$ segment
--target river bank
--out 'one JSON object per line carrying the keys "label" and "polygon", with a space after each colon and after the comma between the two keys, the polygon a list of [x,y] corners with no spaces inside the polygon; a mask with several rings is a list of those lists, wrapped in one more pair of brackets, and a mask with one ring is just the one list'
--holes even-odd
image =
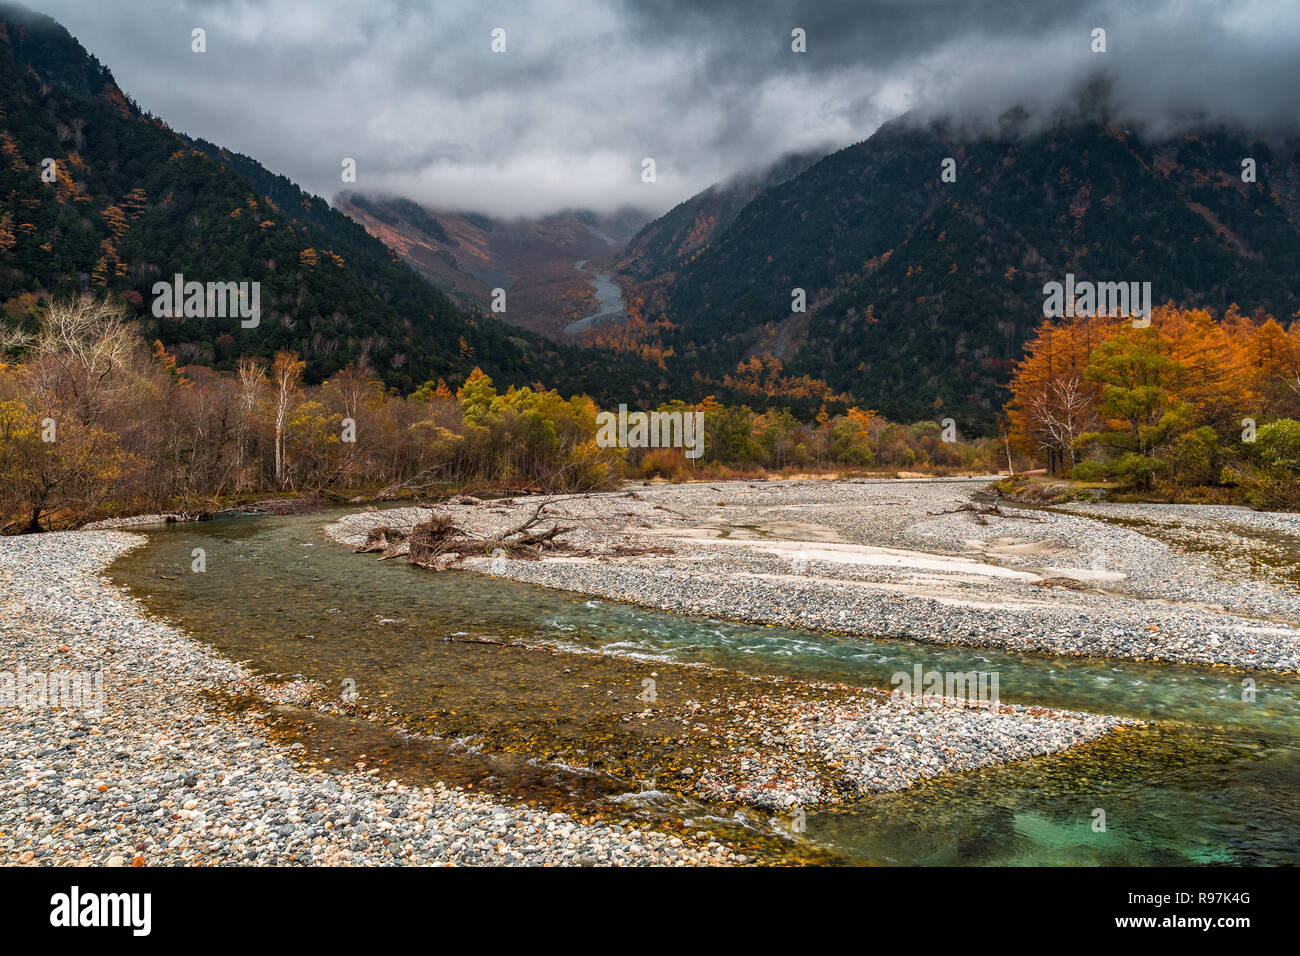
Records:
{"label": "river bank", "polygon": [[[496,802],[446,786],[414,788],[378,776],[378,771],[321,772],[302,768],[291,749],[268,738],[258,712],[305,704],[303,686],[268,682],[208,649],[174,627],[148,617],[135,601],[102,578],[101,571],[115,557],[146,542],[140,535],[106,530],[0,538],[0,670],[10,674],[103,673],[102,708],[0,707],[0,857],[5,864],[130,865],[389,865],[722,864],[744,862],[744,857],[709,839],[694,842],[633,826],[579,822],[563,814]],[[230,698],[253,699],[256,706],[234,710],[219,703]]]}
{"label": "river bank", "polygon": [[[449,785],[410,786],[399,770],[357,762],[351,770],[321,771],[322,754],[268,732],[267,719],[280,712],[355,720],[359,710],[334,698],[318,680],[265,678],[207,648],[164,620],[153,619],[135,599],[100,576],[108,562],[145,542],[141,536],[117,531],[81,531],[0,539],[0,672],[23,674],[101,673],[100,706],[79,699],[75,706],[1,707],[0,848],[9,863],[114,865],[281,864],[724,864],[749,862],[744,852],[694,826],[689,840],[633,821],[582,822],[543,804],[522,807]],[[660,683],[660,700],[611,699],[614,723],[644,728],[678,756],[655,771],[643,799],[655,798],[655,786],[703,800],[785,813],[903,790],[922,780],[1062,752],[1135,721],[1050,708],[900,697],[869,688],[738,675],[662,662],[644,670]],[[582,660],[603,661],[602,668],[622,666],[615,660],[563,652],[575,675],[567,695],[602,697],[623,692],[621,677],[608,692]],[[585,738],[567,760],[578,761],[597,741]]]}
{"label": "river bank", "polygon": [[[1300,670],[1300,598],[1286,583],[1234,574],[1135,530],[1079,514],[1004,509],[983,515],[969,500],[985,481],[929,481],[730,482],[639,486],[625,492],[556,498],[546,515],[574,530],[565,534],[580,556],[558,552],[541,560],[467,558],[462,566],[476,571],[680,613],[855,634],[1058,655],[1121,658],[1292,672]],[[543,500],[531,497],[437,507],[460,527],[484,536],[511,526]],[[425,507],[359,512],[325,529],[338,542],[358,547],[371,529],[383,526],[408,531],[431,514]],[[1275,530],[1277,523],[1300,523],[1299,516],[1273,515],[1250,518],[1247,509],[1233,509],[1239,520]]]}
{"label": "river bank", "polygon": [[[436,573],[330,547],[323,529],[334,513],[169,525],[150,533],[150,547],[126,550],[139,536],[112,532],[31,536],[0,541],[2,670],[92,666],[83,649],[107,661],[105,715],[72,715],[80,727],[57,724],[59,712],[5,713],[0,851],[5,859],[142,862],[498,862],[639,862],[635,847],[663,847],[660,862],[812,861],[822,848],[864,862],[1202,861],[1249,820],[1254,838],[1230,853],[1237,859],[1290,859],[1295,808],[1285,795],[1293,773],[1286,729],[1293,683],[1259,679],[1259,704],[1244,704],[1232,672],[1081,660],[1062,669],[1049,659],[732,624],[654,612],[479,575]],[[872,690],[918,665],[927,670],[1001,672],[1003,694],[1023,704],[1017,708],[929,706]],[[1137,806],[1118,842],[1098,837],[1088,826],[1093,807]],[[97,571],[69,573],[67,552],[107,548],[87,569],[122,551],[108,586]],[[340,681],[354,676],[362,704],[339,706]],[[1156,721],[1130,730],[1093,715],[1114,713]],[[207,550],[207,574],[189,573],[194,547]],[[1203,790],[1228,765],[1237,784]],[[658,700],[639,699],[647,677],[657,682]],[[502,519],[523,508],[493,501]],[[736,528],[746,541],[772,530]],[[807,838],[794,829],[807,808]],[[392,713],[367,721],[371,705]]]}

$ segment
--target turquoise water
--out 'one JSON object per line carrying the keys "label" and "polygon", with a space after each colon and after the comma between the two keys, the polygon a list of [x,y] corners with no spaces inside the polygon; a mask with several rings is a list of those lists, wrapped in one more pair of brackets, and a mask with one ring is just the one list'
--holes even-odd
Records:
{"label": "turquoise water", "polygon": [[[1300,862],[1300,680],[1257,673],[1085,659],[1058,659],[892,641],[876,641],[678,616],[461,572],[435,573],[352,553],[329,542],[319,531],[329,514],[232,520],[173,526],[150,534],[150,545],[120,559],[111,574],[149,604],[231,657],[269,674],[302,674],[331,686],[350,677],[376,702],[443,734],[475,738],[478,750],[513,752],[512,737],[554,734],[557,741],[592,738],[591,750],[619,772],[540,778],[499,761],[476,776],[442,754],[428,754],[429,774],[458,783],[471,778],[520,799],[584,801],[607,812],[654,820],[669,816],[706,829],[721,825],[779,834],[795,855],[818,847],[840,862],[878,864],[1275,864]],[[732,671],[888,688],[890,675],[919,663],[928,671],[998,671],[1002,701],[1126,715],[1153,723],[1063,754],[936,780],[833,810],[808,812],[802,833],[793,819],[707,804],[648,786],[655,770],[636,767],[638,742],[608,730],[629,707],[589,699],[605,681],[626,682],[666,664],[711,664]],[[448,643],[448,636],[556,649],[554,654]],[[189,573],[193,547],[206,552],[207,572]],[[1256,681],[1255,701],[1243,700],[1243,679]]]}

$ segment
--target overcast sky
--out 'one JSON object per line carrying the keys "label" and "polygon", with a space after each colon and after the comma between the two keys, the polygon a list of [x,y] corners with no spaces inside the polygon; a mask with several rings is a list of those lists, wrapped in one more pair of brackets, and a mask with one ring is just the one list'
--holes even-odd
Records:
{"label": "overcast sky", "polygon": [[[127,94],[175,128],[245,153],[325,197],[347,188],[407,195],[434,207],[529,215],[577,206],[608,210],[627,203],[660,212],[719,179],[766,164],[793,150],[846,145],[866,137],[882,122],[908,109],[963,114],[1022,103],[1039,108],[1066,101],[1086,74],[1102,68],[1112,76],[1117,106],[1134,121],[1167,121],[1196,111],[1249,124],[1296,123],[1300,68],[1300,2],[1289,0],[834,0],[801,3],[758,0],[623,3],[606,0],[28,0],[27,5],[55,17],[110,68]],[[356,187],[339,181],[343,157],[357,159]],[[791,52],[791,30],[806,29],[807,53]],[[206,30],[207,53],[191,52],[191,30]],[[1091,52],[1091,32],[1106,29],[1107,53]],[[641,182],[642,159],[656,161],[657,182]],[[506,52],[492,53],[492,30],[505,29]]]}

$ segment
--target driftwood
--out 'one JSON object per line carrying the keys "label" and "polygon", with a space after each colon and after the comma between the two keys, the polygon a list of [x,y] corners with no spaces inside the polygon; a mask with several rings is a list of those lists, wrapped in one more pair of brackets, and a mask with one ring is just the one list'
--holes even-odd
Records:
{"label": "driftwood", "polygon": [[352,550],[357,553],[382,552],[384,557],[392,557],[398,546],[406,542],[408,536],[405,532],[391,528],[385,524],[370,529],[364,542]]}
{"label": "driftwood", "polygon": [[404,496],[403,492],[420,491],[437,484],[440,480],[436,474],[437,469],[428,469],[408,479],[391,484],[372,496],[371,500],[383,501],[396,499]]}
{"label": "driftwood", "polygon": [[518,538],[518,542],[523,545],[534,545],[549,544],[560,534],[566,533],[575,529],[575,525],[564,526],[554,525],[548,530],[534,534],[524,535]]}
{"label": "driftwood", "polygon": [[554,523],[548,528],[535,527],[544,520],[545,510],[554,503],[554,499],[539,504],[525,520],[513,527],[491,535],[480,535],[457,526],[449,514],[435,513],[410,532],[407,557],[408,563],[437,570],[444,570],[467,557],[496,556],[526,560],[539,560],[544,551],[567,550],[571,547],[568,543],[558,540],[560,536],[573,530],[577,526]]}
{"label": "driftwood", "polygon": [[476,506],[484,503],[484,500],[469,494],[461,494],[453,497],[448,500],[448,504],[457,505],[472,505]]}
{"label": "driftwood", "polygon": [[605,552],[607,556],[616,557],[647,555],[668,555],[676,553],[673,548],[660,546],[648,546],[642,547],[618,544],[612,547]]}
{"label": "driftwood", "polygon": [[1010,518],[1033,521],[1041,523],[1042,519],[1026,514],[1018,514],[1002,511],[996,503],[977,505],[967,502],[954,509],[927,512],[927,514],[933,516],[963,513],[969,513],[978,524],[988,525],[987,517]]}
{"label": "driftwood", "polygon": [[1062,576],[1048,576],[1032,582],[1036,585],[1043,587],[1060,588],[1079,591],[1105,594],[1096,584]]}
{"label": "driftwood", "polygon": [[[564,500],[589,497],[583,493],[543,500],[528,510],[526,517],[511,527],[495,532],[479,532],[459,526],[451,512],[444,510],[431,510],[427,518],[406,532],[383,524],[370,529],[364,542],[353,550],[359,553],[379,553],[382,559],[401,557],[411,564],[434,570],[446,570],[471,557],[500,557],[518,560],[540,560],[547,552],[563,552],[583,556],[619,557],[643,554],[673,554],[672,548],[616,544],[607,550],[595,552],[578,548],[562,538],[582,524],[609,518],[576,517],[561,510],[561,515],[547,514],[548,510]],[[511,510],[503,505],[517,507],[526,503],[515,499],[488,502],[469,496],[460,496],[449,503],[459,504],[488,505],[487,511]],[[629,512],[622,513],[645,527],[650,525]],[[560,517],[572,519],[575,523],[561,523]]]}

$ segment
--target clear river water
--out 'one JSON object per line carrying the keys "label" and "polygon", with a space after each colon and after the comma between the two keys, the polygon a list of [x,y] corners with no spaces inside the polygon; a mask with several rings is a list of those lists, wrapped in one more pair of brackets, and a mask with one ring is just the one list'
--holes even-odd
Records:
{"label": "clear river water", "polygon": [[[358,761],[416,785],[442,780],[496,796],[591,816],[637,820],[689,834],[706,828],[775,862],[949,865],[1032,864],[1300,864],[1300,680],[1276,675],[1136,662],[1052,658],[896,641],[880,641],[679,616],[460,571],[434,573],[335,546],[319,529],[336,515],[324,514],[226,519],[149,531],[150,544],[118,559],[109,574],[151,608],[226,655],[264,674],[318,680],[334,694],[349,679],[380,722],[280,709],[279,730],[305,744],[302,759],[320,768],[344,768]],[[763,675],[889,688],[889,675],[917,664],[942,671],[997,670],[1002,700],[1139,717],[1151,724],[1058,755],[924,781],[908,790],[808,813],[801,833],[789,817],[698,800],[674,786],[682,766],[701,757],[652,724],[625,720],[640,680],[655,673],[667,692],[725,695],[745,683],[745,675]],[[191,573],[192,549],[205,549],[207,571]],[[1254,702],[1243,700],[1242,680],[1249,676],[1258,684]],[[1095,809],[1104,809],[1106,829],[1093,829]]]}

